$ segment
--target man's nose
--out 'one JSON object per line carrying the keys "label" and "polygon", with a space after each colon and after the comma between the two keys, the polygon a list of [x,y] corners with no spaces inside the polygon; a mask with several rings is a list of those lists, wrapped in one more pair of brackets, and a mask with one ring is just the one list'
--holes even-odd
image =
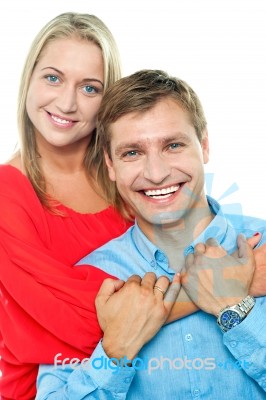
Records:
{"label": "man's nose", "polygon": [[161,183],[170,175],[171,171],[171,167],[168,160],[164,158],[164,157],[157,154],[155,154],[147,156],[144,168],[144,177],[148,180],[156,184],[160,184]]}

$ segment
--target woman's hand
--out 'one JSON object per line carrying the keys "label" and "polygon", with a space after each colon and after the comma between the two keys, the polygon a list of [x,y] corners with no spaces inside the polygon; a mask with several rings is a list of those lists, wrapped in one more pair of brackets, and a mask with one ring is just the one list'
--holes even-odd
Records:
{"label": "woman's hand", "polygon": [[257,297],[266,295],[266,243],[258,248],[254,249],[254,253],[256,265],[255,271],[253,277],[253,278],[250,289],[250,294],[253,296],[257,296]]}

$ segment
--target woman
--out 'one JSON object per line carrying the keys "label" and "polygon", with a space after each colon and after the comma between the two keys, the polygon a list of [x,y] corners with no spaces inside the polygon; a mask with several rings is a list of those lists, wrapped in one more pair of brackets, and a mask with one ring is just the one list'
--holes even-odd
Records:
{"label": "woman", "polygon": [[91,310],[87,308],[91,295],[97,291],[104,276],[99,272],[99,282],[90,281],[90,270],[70,267],[86,254],[114,237],[123,233],[129,224],[113,208],[109,207],[93,177],[94,162],[91,153],[94,141],[96,115],[104,92],[120,75],[120,65],[118,51],[112,35],[104,23],[95,16],[85,14],[63,13],[47,23],[34,40],[28,55],[22,76],[19,95],[18,116],[20,135],[20,149],[6,165],[0,166],[0,247],[0,295],[1,369],[3,374],[0,385],[1,398],[28,399],[35,397],[35,383],[38,364],[53,362],[54,355],[60,351],[68,357],[83,357],[88,355],[93,348],[94,336],[96,345],[100,332],[90,322]]}

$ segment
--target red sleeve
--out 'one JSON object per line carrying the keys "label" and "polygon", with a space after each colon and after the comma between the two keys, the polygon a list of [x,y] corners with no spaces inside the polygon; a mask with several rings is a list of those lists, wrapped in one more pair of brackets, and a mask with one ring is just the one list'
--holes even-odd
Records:
{"label": "red sleeve", "polygon": [[82,358],[90,355],[101,337],[101,331],[97,322],[94,304],[94,300],[101,283],[108,275],[99,269],[92,267],[75,268],[57,261],[48,246],[50,238],[44,215],[44,211],[39,202],[31,201],[31,194],[23,187],[21,196],[14,196],[14,191],[6,180],[1,178],[0,211],[0,336],[1,360],[0,369],[3,375],[0,381],[0,393],[4,399],[28,400],[35,397],[35,383],[38,364],[43,363],[53,363],[56,353],[62,353],[62,358]]}

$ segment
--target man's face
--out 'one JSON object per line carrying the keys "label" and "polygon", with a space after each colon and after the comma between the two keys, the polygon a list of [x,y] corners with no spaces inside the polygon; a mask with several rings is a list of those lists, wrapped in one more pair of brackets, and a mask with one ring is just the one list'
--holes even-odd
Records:
{"label": "man's face", "polygon": [[138,224],[148,237],[155,224],[178,223],[190,214],[191,210],[197,207],[206,207],[207,203],[204,191],[204,173],[203,164],[208,162],[208,139],[206,135],[200,143],[187,113],[173,100],[168,98],[160,101],[150,110],[143,113],[130,113],[120,118],[111,125],[111,142],[110,146],[111,160],[106,154],[106,161],[108,166],[110,179],[116,181],[117,187],[122,197],[132,208],[136,215]]}

